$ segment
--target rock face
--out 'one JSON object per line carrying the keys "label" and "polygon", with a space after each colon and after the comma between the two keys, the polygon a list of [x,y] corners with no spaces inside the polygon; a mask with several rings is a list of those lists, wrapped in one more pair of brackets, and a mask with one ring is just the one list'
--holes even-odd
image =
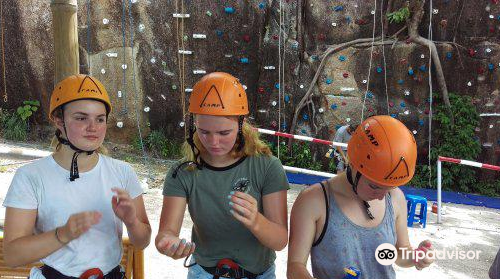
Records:
{"label": "rock face", "polygon": [[[251,111],[250,118],[261,127],[324,138],[332,138],[337,126],[355,122],[374,114],[391,114],[405,122],[414,132],[421,147],[427,146],[429,110],[429,50],[400,37],[398,41],[372,47],[370,42],[347,47],[326,57],[325,64],[313,88],[312,103],[299,113],[296,131],[289,131],[296,107],[308,89],[327,48],[360,38],[370,38],[382,34],[381,11],[385,13],[387,1],[376,1],[376,5],[362,1],[280,1],[257,0],[228,2],[224,5],[218,1],[158,1],[144,0],[122,1],[90,1],[78,0],[78,12],[81,72],[94,75],[105,84],[112,98],[114,112],[109,125],[109,137],[118,142],[129,142],[137,136],[140,126],[142,136],[152,129],[164,129],[171,138],[182,140],[190,87],[206,72],[226,71],[236,75],[247,88]],[[480,113],[500,113],[500,100],[498,88],[500,52],[498,42],[500,5],[497,1],[479,0],[475,1],[439,1],[433,5],[431,30],[436,41],[449,91],[473,96]],[[48,102],[53,86],[54,65],[53,58],[52,18],[49,0],[33,0],[28,6],[19,0],[3,7],[3,26],[6,80],[0,79],[1,96],[6,88],[8,102],[1,101],[1,107],[15,108],[28,99],[41,100],[43,108],[36,122],[41,123],[47,119]],[[500,141],[500,116],[484,116],[477,134],[483,146],[481,161],[499,165]],[[422,36],[428,37],[430,6],[419,29]],[[403,24],[388,24],[387,36],[398,32]],[[404,1],[395,0],[393,6],[399,9]],[[432,92],[440,91],[433,79]],[[189,14],[189,17],[174,17],[174,14]]]}

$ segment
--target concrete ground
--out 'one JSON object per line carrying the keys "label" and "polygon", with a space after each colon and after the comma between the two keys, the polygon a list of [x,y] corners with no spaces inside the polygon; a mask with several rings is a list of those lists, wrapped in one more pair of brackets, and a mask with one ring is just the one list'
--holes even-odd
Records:
{"label": "concrete ground", "polygon": [[[408,228],[412,246],[417,246],[422,240],[429,239],[437,250],[447,249],[450,253],[454,251],[480,251],[478,258],[472,260],[450,259],[438,260],[429,268],[419,271],[414,268],[403,268],[395,267],[398,278],[413,278],[417,277],[447,279],[445,278],[488,278],[487,272],[500,245],[500,210],[471,206],[452,204],[445,204],[446,213],[441,224],[436,224],[436,215],[429,210],[426,229],[418,227]],[[144,196],[147,211],[153,230],[153,239],[157,232],[162,203],[161,184],[166,170],[171,162],[163,161],[158,164],[148,162],[154,166],[146,166],[140,161],[132,164],[138,173],[141,181],[147,182],[143,179],[148,178],[149,188]],[[188,270],[182,266],[182,260],[173,260],[158,253],[152,243],[145,251],[145,262],[146,278],[162,279],[185,278]],[[2,149],[14,147],[24,151],[37,150],[37,148],[30,149],[25,145],[2,143],[0,140],[0,203],[4,198],[16,169],[26,161],[33,158],[26,156],[2,154]],[[277,279],[286,278],[286,270],[287,248],[277,253],[276,268]],[[290,210],[296,197],[305,186],[301,185],[292,185],[288,195],[288,205]],[[187,210],[181,232],[181,237],[189,239],[192,224]],[[3,218],[5,208],[0,209],[0,218]],[[430,202],[428,208],[432,208]]]}

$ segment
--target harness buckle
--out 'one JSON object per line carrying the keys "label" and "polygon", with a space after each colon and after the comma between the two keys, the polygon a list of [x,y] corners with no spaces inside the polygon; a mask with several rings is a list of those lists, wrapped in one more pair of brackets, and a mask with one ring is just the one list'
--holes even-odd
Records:
{"label": "harness buckle", "polygon": [[86,271],[80,275],[79,279],[103,279],[104,277],[104,275],[102,271],[98,268],[93,268]]}

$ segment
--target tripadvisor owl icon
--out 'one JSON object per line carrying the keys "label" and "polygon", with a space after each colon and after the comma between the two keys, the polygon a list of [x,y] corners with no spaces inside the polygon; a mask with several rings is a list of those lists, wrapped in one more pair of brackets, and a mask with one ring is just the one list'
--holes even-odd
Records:
{"label": "tripadvisor owl icon", "polygon": [[376,250],[375,253],[375,257],[378,263],[382,265],[391,265],[395,263],[397,259],[398,255],[397,249],[392,244],[386,243],[382,243],[384,244],[379,245]]}

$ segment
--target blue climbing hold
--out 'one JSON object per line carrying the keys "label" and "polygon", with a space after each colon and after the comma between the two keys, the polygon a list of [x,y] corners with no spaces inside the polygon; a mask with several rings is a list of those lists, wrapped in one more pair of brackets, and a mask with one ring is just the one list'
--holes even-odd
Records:
{"label": "blue climbing hold", "polygon": [[221,37],[223,35],[223,31],[221,30],[216,30],[216,33],[218,37]]}
{"label": "blue climbing hold", "polygon": [[242,58],[241,57],[240,62],[244,64],[249,64],[249,59],[247,58]]}
{"label": "blue climbing hold", "polygon": [[400,84],[400,85],[404,83],[404,80],[400,79],[398,80],[398,84]]}
{"label": "blue climbing hold", "polygon": [[342,126],[343,125],[337,124],[335,127],[336,130],[340,129]]}
{"label": "blue climbing hold", "polygon": [[279,83],[275,83],[275,88],[278,89],[280,88],[280,84]]}
{"label": "blue climbing hold", "polygon": [[287,103],[289,103],[290,99],[290,96],[289,95],[285,95],[284,97],[284,101]]}
{"label": "blue climbing hold", "polygon": [[266,3],[264,2],[260,2],[258,6],[260,9],[264,9],[266,7]]}
{"label": "blue climbing hold", "polygon": [[329,107],[331,107],[331,109],[336,110],[338,106],[336,105],[338,104],[333,104]]}
{"label": "blue climbing hold", "polygon": [[339,12],[339,11],[343,11],[344,9],[344,7],[340,5],[334,7],[334,11]]}
{"label": "blue climbing hold", "polygon": [[305,135],[306,134],[306,130],[304,128],[303,130],[302,128],[301,133]]}
{"label": "blue climbing hold", "polygon": [[228,14],[233,14],[235,13],[235,9],[232,7],[225,7],[225,12]]}
{"label": "blue climbing hold", "polygon": [[382,67],[378,66],[376,69],[377,73],[382,73],[383,71]]}
{"label": "blue climbing hold", "polygon": [[304,120],[308,120],[309,116],[306,114],[304,114],[303,117]]}
{"label": "blue climbing hold", "polygon": [[397,116],[396,114],[391,114],[390,116],[394,118],[398,117]]}
{"label": "blue climbing hold", "polygon": [[373,97],[373,93],[368,91],[367,94],[367,98],[372,99]]}
{"label": "blue climbing hold", "polygon": [[340,56],[339,57],[339,61],[343,62],[344,61],[346,60],[346,57],[342,55]]}
{"label": "blue climbing hold", "polygon": [[494,64],[490,63],[488,64],[488,68],[490,71],[494,70],[495,67]]}
{"label": "blue climbing hold", "polygon": [[451,52],[447,52],[446,54],[446,58],[449,59],[453,58],[452,57],[452,53]]}
{"label": "blue climbing hold", "polygon": [[332,79],[326,79],[326,84],[331,84],[333,82]]}
{"label": "blue climbing hold", "polygon": [[426,65],[421,65],[419,68],[419,70],[423,72],[427,71]]}
{"label": "blue climbing hold", "polygon": [[414,75],[414,72],[412,68],[411,67],[408,71],[408,73],[410,76]]}
{"label": "blue climbing hold", "polygon": [[418,122],[419,126],[423,126],[424,124],[424,120],[419,120]]}
{"label": "blue climbing hold", "polygon": [[401,102],[400,105],[402,108],[405,108],[406,106],[405,102]]}

